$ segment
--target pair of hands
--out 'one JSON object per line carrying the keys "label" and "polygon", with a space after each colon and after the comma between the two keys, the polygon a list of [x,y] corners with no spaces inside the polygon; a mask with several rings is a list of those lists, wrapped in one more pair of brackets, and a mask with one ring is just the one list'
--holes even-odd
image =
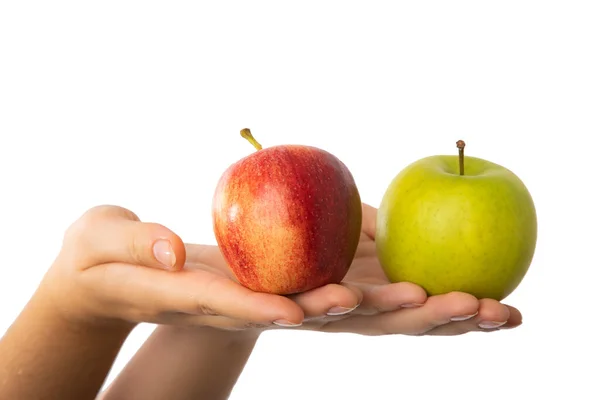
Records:
{"label": "pair of hands", "polygon": [[100,206],[89,210],[66,231],[62,250],[42,282],[41,290],[50,297],[49,304],[68,320],[89,324],[120,325],[130,328],[141,322],[176,325],[192,325],[253,332],[269,329],[293,328],[329,332],[345,332],[369,335],[404,334],[409,335],[456,335],[474,331],[486,331],[516,327],[522,322],[519,310],[490,299],[478,299],[468,294],[456,292],[429,297],[421,287],[407,282],[389,283],[378,262],[374,243],[376,208],[363,204],[363,219],[361,239],[352,265],[342,284],[332,284],[293,296],[282,296],[254,292],[239,285],[216,246],[186,244],[174,233],[162,225],[142,222],[131,211],[115,206]]}

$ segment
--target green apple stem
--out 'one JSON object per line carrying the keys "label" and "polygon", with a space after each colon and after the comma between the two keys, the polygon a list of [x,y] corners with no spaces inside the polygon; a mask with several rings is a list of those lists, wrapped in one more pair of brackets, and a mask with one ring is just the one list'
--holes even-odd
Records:
{"label": "green apple stem", "polygon": [[460,176],[464,175],[464,154],[465,142],[462,140],[458,140],[456,143],[457,147],[459,150],[459,166]]}
{"label": "green apple stem", "polygon": [[249,128],[245,128],[240,131],[242,137],[249,141],[256,149],[256,150],[260,150],[262,149],[262,145],[254,138]]}

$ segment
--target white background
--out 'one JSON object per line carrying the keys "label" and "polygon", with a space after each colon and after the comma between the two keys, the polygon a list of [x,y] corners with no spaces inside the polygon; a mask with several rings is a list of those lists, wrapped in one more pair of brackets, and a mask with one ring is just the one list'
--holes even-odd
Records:
{"label": "white background", "polygon": [[[0,260],[0,334],[15,319],[60,248],[63,230],[87,208],[107,202],[131,208],[144,220],[164,223],[189,242],[214,243],[210,219],[211,198],[217,179],[227,166],[254,150],[239,135],[240,128],[249,127],[264,146],[297,142],[325,148],[340,157],[352,170],[364,201],[377,206],[391,178],[410,162],[430,154],[454,153],[457,138],[467,141],[466,153],[502,164],[521,176],[535,199],[539,220],[539,238],[535,259],[522,285],[506,301],[522,310],[525,324],[511,331],[443,338],[398,336],[371,338],[352,335],[279,332],[263,335],[232,395],[232,399],[335,399],[460,398],[464,399],[599,398],[596,362],[598,358],[599,197],[598,192],[600,105],[600,12],[594,1],[471,1],[367,2],[339,1],[269,2],[121,1],[3,1],[0,6]],[[154,327],[141,325],[129,339],[110,374],[112,380]]]}

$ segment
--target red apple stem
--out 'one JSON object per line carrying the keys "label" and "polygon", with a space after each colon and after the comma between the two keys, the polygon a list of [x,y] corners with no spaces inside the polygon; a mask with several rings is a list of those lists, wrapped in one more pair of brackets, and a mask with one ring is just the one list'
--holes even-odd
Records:
{"label": "red apple stem", "polygon": [[460,176],[464,175],[464,150],[466,143],[462,140],[458,140],[456,143],[457,147],[459,150],[459,166]]}
{"label": "red apple stem", "polygon": [[254,138],[249,128],[245,128],[240,131],[241,136],[250,142],[256,149],[256,150],[260,150],[262,149],[262,145]]}

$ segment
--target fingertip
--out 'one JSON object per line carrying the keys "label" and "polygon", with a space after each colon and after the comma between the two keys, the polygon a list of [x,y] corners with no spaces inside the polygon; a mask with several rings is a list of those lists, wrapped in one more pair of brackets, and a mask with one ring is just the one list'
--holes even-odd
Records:
{"label": "fingertip", "polygon": [[340,285],[346,288],[351,292],[354,297],[350,299],[349,298],[348,304],[349,306],[356,307],[360,305],[363,301],[363,293],[361,289],[356,286],[352,284],[346,283],[345,282]]}
{"label": "fingertip", "polygon": [[278,321],[287,321],[293,326],[301,326],[305,318],[304,312],[300,306],[291,300],[284,297],[285,303],[282,308],[281,318],[276,318],[272,319],[273,322]]}
{"label": "fingertip", "polygon": [[460,316],[473,315],[479,312],[480,306],[480,301],[474,296],[468,293],[455,291],[444,294],[430,297],[430,299],[438,300],[445,304],[452,315],[456,317]]}
{"label": "fingertip", "polygon": [[158,223],[144,223],[148,235],[152,240],[152,245],[154,256],[159,263],[166,269],[170,271],[178,271],[184,268],[187,256],[185,244],[179,235],[178,235],[168,228]]}
{"label": "fingertip", "polygon": [[522,314],[519,310],[511,306],[507,305],[505,305],[509,310],[510,315],[506,323],[503,327],[504,328],[513,328],[522,325],[523,321]]}
{"label": "fingertip", "polygon": [[278,325],[284,325],[286,320],[289,326],[300,326],[304,320],[304,312],[301,307],[289,298],[279,295],[255,292],[252,295],[255,299],[260,312],[263,315],[257,316],[261,319],[273,323],[279,321]]}
{"label": "fingertip", "polygon": [[428,298],[428,295],[424,288],[416,284],[408,282],[399,282],[391,285],[393,290],[396,292],[400,292],[404,294],[404,298],[405,304],[414,304],[421,305],[425,304]]}
{"label": "fingertip", "polygon": [[523,320],[523,317],[521,311],[516,308],[509,305],[504,305],[508,308],[510,315],[508,321],[509,324],[521,324]]}
{"label": "fingertip", "polygon": [[508,307],[493,299],[486,298],[479,300],[480,305],[479,308],[480,309],[479,318],[483,321],[503,322],[507,322],[510,317],[511,313]]}
{"label": "fingertip", "polygon": [[329,284],[301,293],[288,297],[297,305],[302,309],[305,317],[321,317],[327,315],[340,315],[347,314],[357,308],[362,301],[362,292],[357,288],[352,285],[345,284]]}
{"label": "fingertip", "polygon": [[501,307],[502,311],[502,314],[505,321],[508,321],[509,319],[511,314],[510,311],[506,305],[499,303]]}
{"label": "fingertip", "polygon": [[384,311],[397,309],[398,308],[408,308],[422,305],[426,303],[428,296],[425,290],[418,285],[408,282],[398,282],[386,285],[376,286],[373,290],[374,299],[373,300],[380,304],[380,309]]}
{"label": "fingertip", "polygon": [[170,240],[175,256],[175,263],[172,270],[177,271],[182,270],[186,262],[187,257],[187,253],[185,244],[181,238],[175,233],[171,232],[171,236],[169,240]]}

